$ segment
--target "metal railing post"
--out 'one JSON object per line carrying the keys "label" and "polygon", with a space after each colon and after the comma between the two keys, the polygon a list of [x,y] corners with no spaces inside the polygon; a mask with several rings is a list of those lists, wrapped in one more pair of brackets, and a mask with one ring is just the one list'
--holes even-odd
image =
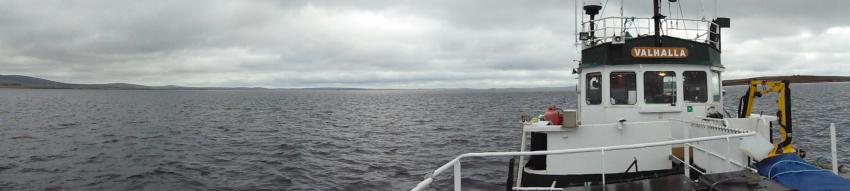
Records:
{"label": "metal railing post", "polygon": [[601,163],[602,169],[601,173],[602,177],[602,185],[604,191],[605,189],[606,181],[605,158],[605,150],[603,149],[601,149]]}
{"label": "metal railing post", "polygon": [[731,154],[731,147],[730,138],[728,137],[726,137],[726,156],[725,156],[727,164],[726,163],[727,169],[727,171],[732,169]]}
{"label": "metal railing post", "polygon": [[608,37],[607,30],[608,29],[607,24],[607,19],[601,21],[603,21],[603,32],[602,30],[604,36]]}
{"label": "metal railing post", "polygon": [[457,191],[461,191],[461,164],[460,160],[456,160],[458,161],[454,164],[454,190]]}
{"label": "metal railing post", "polygon": [[832,171],[836,174],[838,174],[838,166],[837,159],[838,161],[837,154],[836,134],[835,124],[831,122],[830,127],[831,149],[832,165]]}
{"label": "metal railing post", "polygon": [[[689,144],[685,143],[683,149],[684,156],[683,156],[685,160],[684,163],[684,167],[685,172],[684,173],[686,177],[690,178],[690,148]],[[691,128],[684,128],[684,134],[685,134],[683,138],[686,139],[690,138],[689,133],[689,129]]]}
{"label": "metal railing post", "polygon": [[[524,167],[525,163],[524,162],[526,158],[525,156],[520,156],[519,158],[519,162],[517,166],[517,176],[516,182],[515,180],[517,186],[521,186],[522,184],[522,175],[524,171]],[[521,140],[521,146],[520,151],[522,152],[526,151],[527,133],[523,128],[521,135],[522,135]]]}

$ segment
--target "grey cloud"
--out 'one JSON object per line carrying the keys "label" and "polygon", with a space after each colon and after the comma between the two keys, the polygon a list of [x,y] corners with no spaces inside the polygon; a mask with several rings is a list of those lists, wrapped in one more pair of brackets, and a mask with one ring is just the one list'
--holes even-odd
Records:
{"label": "grey cloud", "polygon": [[[106,1],[94,0],[72,1],[11,1],[0,1],[0,65],[2,73],[31,75],[75,83],[125,82],[155,85],[307,87],[329,86],[391,88],[568,86],[575,83],[569,72],[580,55],[573,43],[573,2],[552,0],[533,1],[483,0],[464,1],[446,0],[423,1],[369,0],[332,1],[270,0],[246,1]],[[846,65],[850,46],[841,36],[850,34],[844,10],[848,3],[841,1],[817,1],[813,3],[790,1],[755,1],[737,2],[721,1],[719,15],[733,17],[733,28],[724,32],[724,61],[730,78],[758,74],[787,74],[790,70],[808,74],[850,74],[850,71],[817,69],[822,66]],[[628,1],[624,13],[646,18],[651,12],[647,3]],[[619,11],[618,1],[610,1],[605,13],[609,16]],[[690,12],[713,13],[710,3],[705,11],[685,9]],[[681,1],[693,8],[697,1]],[[807,32],[811,37],[795,38]]]}

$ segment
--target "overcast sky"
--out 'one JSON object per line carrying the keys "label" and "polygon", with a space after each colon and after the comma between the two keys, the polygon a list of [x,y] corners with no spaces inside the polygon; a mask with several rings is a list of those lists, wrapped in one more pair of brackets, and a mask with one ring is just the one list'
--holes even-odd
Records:
{"label": "overcast sky", "polygon": [[[551,87],[574,85],[575,77],[570,72],[579,56],[573,35],[574,0],[371,0],[309,1],[288,0],[272,1],[157,0],[129,1],[2,0],[0,4],[0,74],[21,74],[74,83],[98,83],[123,82],[151,85],[300,87],[431,88]],[[850,75],[850,1],[753,0],[744,2],[721,0],[718,4],[717,15],[732,18],[732,28],[723,31],[723,63],[727,68],[726,79],[771,75],[809,74],[820,75]],[[710,0],[680,0],[688,17],[714,17],[714,2]],[[627,0],[624,9],[628,16],[651,17],[651,1]],[[606,15],[618,14],[620,1],[613,0],[606,7]]]}

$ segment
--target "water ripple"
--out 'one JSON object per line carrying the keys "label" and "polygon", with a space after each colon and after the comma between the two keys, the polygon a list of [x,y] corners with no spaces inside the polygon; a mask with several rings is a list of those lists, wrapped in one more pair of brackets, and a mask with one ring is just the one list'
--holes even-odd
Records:
{"label": "water ripple", "polygon": [[[518,115],[541,111],[554,102],[564,108],[574,108],[575,92],[539,92],[520,90],[426,90],[354,91],[134,91],[99,90],[0,90],[0,170],[0,190],[405,190],[415,185],[426,174],[461,153],[513,150],[517,149],[519,129],[515,122]],[[850,90],[849,83],[793,85],[795,121],[800,133],[814,133],[812,138],[803,137],[798,143],[808,148],[816,155],[828,150],[821,142],[827,134],[813,131],[831,121],[850,128],[850,103],[844,97]],[[488,190],[503,189],[508,158],[478,158],[464,161],[464,186]],[[451,175],[436,177],[435,187],[451,187],[451,179]],[[725,99],[733,101],[742,88],[732,87]],[[850,142],[850,130],[840,129],[842,142]],[[758,111],[772,112],[769,106],[760,105]],[[850,153],[847,147],[841,147],[841,153]],[[843,155],[842,162],[847,162],[850,157]]]}

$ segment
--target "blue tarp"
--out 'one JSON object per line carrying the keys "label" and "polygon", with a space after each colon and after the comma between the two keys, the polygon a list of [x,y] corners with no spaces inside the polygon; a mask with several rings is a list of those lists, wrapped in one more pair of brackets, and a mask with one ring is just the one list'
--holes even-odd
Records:
{"label": "blue tarp", "polygon": [[839,176],[828,170],[821,169],[807,162],[800,158],[795,154],[783,154],[765,159],[755,164],[760,175],[767,177],[784,185],[790,187],[803,191],[807,191],[844,190],[850,190],[850,181]]}

